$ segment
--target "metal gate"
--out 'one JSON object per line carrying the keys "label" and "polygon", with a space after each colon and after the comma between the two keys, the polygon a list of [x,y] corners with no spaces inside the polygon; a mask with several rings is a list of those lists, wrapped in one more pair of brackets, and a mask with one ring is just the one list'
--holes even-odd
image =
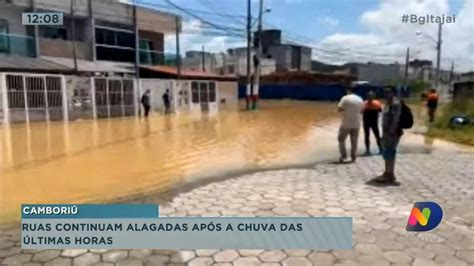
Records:
{"label": "metal gate", "polygon": [[30,74],[0,73],[0,89],[2,96],[1,101],[3,120],[4,123],[18,122],[43,121],[47,121],[68,120],[67,102],[65,88],[65,81],[64,76],[60,75]]}
{"label": "metal gate", "polygon": [[95,96],[95,107],[96,117],[101,118],[132,116],[137,114],[138,108],[136,99],[138,99],[135,83],[133,79],[109,78],[94,78]]}
{"label": "metal gate", "polygon": [[216,103],[217,94],[216,87],[216,82],[212,81],[191,81],[191,95],[192,105],[198,109],[202,112],[207,112],[211,109],[215,109]]}

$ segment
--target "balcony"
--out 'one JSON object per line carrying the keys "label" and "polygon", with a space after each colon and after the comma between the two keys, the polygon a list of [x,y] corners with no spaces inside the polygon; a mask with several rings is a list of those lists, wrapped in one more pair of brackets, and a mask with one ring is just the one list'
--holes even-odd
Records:
{"label": "balcony", "polygon": [[35,39],[32,37],[24,35],[8,34],[0,33],[0,54],[4,54],[21,56],[30,57],[36,57],[36,52]]}
{"label": "balcony", "polygon": [[159,65],[176,66],[177,64],[177,58],[176,54],[164,53],[165,52],[150,50],[141,49],[140,48],[139,53],[140,64],[145,65]]}

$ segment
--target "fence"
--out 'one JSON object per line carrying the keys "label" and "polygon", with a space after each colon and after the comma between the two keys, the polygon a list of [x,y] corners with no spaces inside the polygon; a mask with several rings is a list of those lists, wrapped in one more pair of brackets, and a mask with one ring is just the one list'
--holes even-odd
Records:
{"label": "fence", "polygon": [[0,73],[0,119],[6,124],[10,123],[40,121],[46,122],[63,120],[68,121],[82,119],[107,118],[133,116],[138,116],[140,112],[140,97],[146,90],[150,90],[152,110],[160,113],[164,111],[162,96],[168,89],[171,97],[171,111],[176,112],[217,112],[220,104],[223,107],[237,105],[237,82],[220,82],[209,80],[180,80],[154,79],[140,79],[137,83],[136,79],[126,78],[104,77],[86,77],[40,74]]}
{"label": "fence", "polygon": [[11,123],[41,121],[45,122],[62,120],[66,121],[87,118],[104,118],[133,116],[138,114],[138,94],[136,83],[133,79],[119,78],[96,78],[42,74],[0,73],[0,116],[5,124]]}
{"label": "fence", "polygon": [[45,121],[64,120],[68,120],[68,114],[65,91],[64,77],[59,75],[47,75],[0,73],[0,90],[2,95],[1,102],[3,123],[16,122]]}

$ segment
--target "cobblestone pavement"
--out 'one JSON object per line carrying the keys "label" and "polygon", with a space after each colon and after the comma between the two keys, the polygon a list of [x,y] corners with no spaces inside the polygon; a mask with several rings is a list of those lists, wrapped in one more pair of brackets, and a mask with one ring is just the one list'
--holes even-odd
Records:
{"label": "cobblestone pavement", "polygon": [[[247,175],[209,184],[178,195],[172,201],[162,205],[161,214],[166,216],[354,216],[354,250],[338,251],[286,250],[182,250],[178,251],[164,250],[55,250],[37,251],[20,249],[18,230],[0,231],[0,264],[13,265],[202,265],[339,265],[474,265],[474,191],[473,186],[474,169],[472,165],[474,158],[472,153],[454,154],[404,154],[400,156],[397,171],[401,186],[395,187],[376,187],[365,184],[367,180],[381,173],[383,160],[379,157],[360,157],[356,163],[340,165],[322,163],[310,168],[267,171]],[[438,228],[428,233],[407,233],[405,227],[413,202],[423,200],[439,202],[444,211],[444,219]]]}

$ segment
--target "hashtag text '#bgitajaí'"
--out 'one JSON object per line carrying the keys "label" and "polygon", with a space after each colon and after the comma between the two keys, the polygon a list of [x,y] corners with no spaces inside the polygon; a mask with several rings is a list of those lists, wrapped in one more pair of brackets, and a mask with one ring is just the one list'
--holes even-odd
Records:
{"label": "hashtag text '#bgitaja\u00ed'", "polygon": [[454,14],[452,15],[423,15],[409,14],[405,14],[401,16],[401,19],[402,23],[419,24],[419,25],[430,24],[448,24],[455,23],[456,18]]}

